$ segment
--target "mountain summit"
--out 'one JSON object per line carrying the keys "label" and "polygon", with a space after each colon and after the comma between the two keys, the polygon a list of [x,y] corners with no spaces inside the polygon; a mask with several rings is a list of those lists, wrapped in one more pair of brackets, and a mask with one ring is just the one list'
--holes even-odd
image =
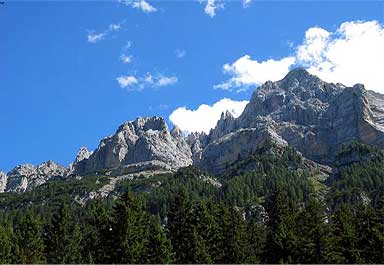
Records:
{"label": "mountain summit", "polygon": [[330,166],[342,144],[354,140],[384,148],[384,95],[367,90],[360,83],[350,87],[339,84],[328,83],[309,73],[304,68],[298,68],[289,72],[282,80],[274,82],[268,81],[255,90],[250,101],[240,116],[236,119],[229,113],[223,113],[215,128],[212,129],[208,135],[204,134],[194,133],[185,138],[179,128],[175,127],[171,132],[164,119],[160,117],[139,118],[121,125],[114,134],[101,140],[97,149],[92,152],[82,148],[74,162],[66,169],[52,162],[36,167],[29,165],[20,165],[9,173],[0,175],[0,191],[24,191],[41,184],[58,175],[62,177],[79,176],[101,172],[115,176],[153,170],[171,171],[193,164],[215,174],[222,174],[226,167],[241,158],[249,156],[269,142],[279,146],[293,146],[306,158]]}

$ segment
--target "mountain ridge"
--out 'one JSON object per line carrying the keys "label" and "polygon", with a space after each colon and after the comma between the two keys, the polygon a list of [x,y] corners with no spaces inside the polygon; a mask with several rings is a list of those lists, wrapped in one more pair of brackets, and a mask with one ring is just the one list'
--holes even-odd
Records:
{"label": "mountain ridge", "polygon": [[331,165],[337,151],[343,143],[353,140],[384,148],[384,95],[367,90],[360,84],[349,87],[343,85],[324,82],[316,76],[309,74],[304,68],[298,68],[291,71],[281,80],[275,82],[267,81],[253,92],[251,99],[240,116],[235,119],[228,111],[222,114],[215,127],[208,133],[193,133],[185,137],[176,125],[171,131],[163,117],[139,117],[133,121],[124,122],[113,135],[103,138],[96,149],[91,152],[82,147],[74,160],[67,168],[49,161],[36,167],[32,165],[19,165],[8,173],[0,173],[0,192],[5,191],[23,192],[58,177],[65,179],[101,172],[113,175],[138,173],[142,171],[159,170],[171,172],[192,164],[214,174],[222,174],[228,164],[232,164],[241,157],[246,157],[270,141],[279,146],[291,146],[298,150],[305,158],[320,164]]}

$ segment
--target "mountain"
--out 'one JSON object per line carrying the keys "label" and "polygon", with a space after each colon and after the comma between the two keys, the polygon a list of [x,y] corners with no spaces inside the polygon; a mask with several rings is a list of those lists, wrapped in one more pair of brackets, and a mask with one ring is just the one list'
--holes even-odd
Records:
{"label": "mountain", "polygon": [[200,146],[199,150],[201,159],[194,162],[215,173],[221,173],[225,166],[236,161],[241,156],[252,153],[256,146],[267,139],[274,141],[283,145],[287,144],[293,146],[306,157],[319,163],[330,165],[342,144],[354,140],[384,148],[384,95],[365,90],[363,85],[359,84],[349,87],[339,84],[326,83],[303,69],[299,68],[288,73],[282,80],[275,82],[267,82],[255,90],[249,103],[241,115],[236,119],[228,114],[222,115],[215,128],[211,130],[205,141],[208,145]]}
{"label": "mountain", "polygon": [[[365,90],[364,86],[359,83],[350,88],[340,84],[327,83],[303,69],[299,68],[291,71],[281,80],[276,82],[268,81],[254,91],[250,101],[239,118],[234,118],[229,112],[223,113],[215,128],[207,135],[203,133],[193,133],[186,137],[176,125],[171,131],[162,117],[138,118],[120,125],[114,134],[101,140],[97,149],[91,152],[85,148],[81,148],[73,163],[66,168],[50,160],[36,167],[32,165],[19,165],[7,174],[0,173],[0,192],[24,192],[52,180],[59,179],[70,180],[76,177],[99,174],[115,177],[133,177],[145,172],[148,177],[153,172],[172,172],[192,164],[214,174],[224,174],[228,167],[250,156],[272,143],[275,149],[281,149],[289,146],[293,147],[308,161],[317,167],[332,166],[338,151],[344,143],[356,140],[362,143],[384,148],[384,95]],[[106,190],[114,189],[113,185]]]}

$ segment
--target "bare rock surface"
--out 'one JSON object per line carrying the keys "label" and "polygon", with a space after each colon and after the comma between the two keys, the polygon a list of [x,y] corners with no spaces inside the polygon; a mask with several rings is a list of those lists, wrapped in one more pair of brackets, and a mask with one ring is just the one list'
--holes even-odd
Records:
{"label": "bare rock surface", "polygon": [[[365,90],[364,86],[360,84],[350,87],[339,84],[327,83],[303,69],[299,68],[288,73],[282,80],[275,82],[268,81],[255,90],[249,103],[238,118],[234,118],[226,114],[222,115],[216,126],[203,141],[205,145],[200,144],[199,157],[194,156],[195,163],[199,164],[208,170],[215,171],[225,163],[236,159],[239,153],[250,153],[259,145],[260,131],[269,130],[269,138],[281,139],[297,149],[307,158],[322,164],[330,164],[343,143],[354,140],[384,148],[384,95]],[[248,131],[252,136],[246,133],[236,134],[242,129],[253,129]]]}
{"label": "bare rock surface", "polygon": [[164,119],[160,117],[151,117],[143,118],[139,117],[134,121],[126,122],[119,127],[114,135],[104,138],[100,143],[97,149],[86,159],[82,160],[83,168],[81,168],[75,163],[75,172],[82,174],[119,168],[127,165],[150,161],[157,161],[163,164],[165,168],[169,167],[175,169],[192,164],[192,153],[180,130],[176,128],[170,132]]}
{"label": "bare rock surface", "polygon": [[20,165],[16,167],[7,174],[7,184],[5,190],[7,192],[24,192],[30,190],[43,184],[50,180],[57,178],[64,178],[67,174],[67,169],[64,167],[52,161],[48,161],[36,166],[30,164],[26,164]]}
{"label": "bare rock surface", "polygon": [[0,193],[4,192],[6,188],[7,182],[7,176],[4,172],[0,171]]}

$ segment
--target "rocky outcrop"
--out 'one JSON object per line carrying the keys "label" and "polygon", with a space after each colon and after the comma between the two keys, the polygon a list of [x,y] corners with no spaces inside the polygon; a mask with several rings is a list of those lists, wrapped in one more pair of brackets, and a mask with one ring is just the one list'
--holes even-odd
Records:
{"label": "rocky outcrop", "polygon": [[16,167],[7,174],[8,179],[5,191],[8,192],[24,192],[30,190],[43,184],[50,180],[60,178],[64,178],[67,174],[67,169],[64,167],[52,161],[48,161],[36,166],[29,164],[20,165]]}
{"label": "rocky outcrop", "polygon": [[74,161],[74,162],[69,165],[69,174],[75,174],[80,173],[85,171],[85,168],[86,162],[92,154],[86,147],[81,147],[78,152]]}
{"label": "rocky outcrop", "polygon": [[[233,148],[219,139],[226,139],[238,130],[247,128],[262,131],[266,128],[300,151],[305,157],[324,164],[330,164],[333,160],[337,151],[343,143],[354,140],[384,148],[384,96],[364,89],[363,85],[358,84],[352,87],[347,87],[341,84],[326,83],[303,69],[299,68],[291,71],[284,79],[276,82],[269,81],[255,90],[249,103],[242,114],[236,119],[224,113],[216,126],[207,137],[208,143],[205,148],[200,146],[200,157],[202,161],[197,160],[197,163],[202,164],[209,171],[211,166],[214,170],[222,166],[222,161],[215,159],[222,154],[227,154],[225,160],[234,160],[237,155],[235,151],[230,159],[228,156]],[[240,135],[232,140],[237,141],[239,145],[244,145],[241,151],[250,153],[254,150],[256,142],[247,135]],[[213,145],[219,154],[213,152],[212,145]],[[236,146],[235,142],[231,145]]]}
{"label": "rocky outcrop", "polygon": [[7,176],[4,172],[0,171],[0,193],[4,192],[6,188],[7,180]]}
{"label": "rocky outcrop", "polygon": [[266,126],[263,128],[254,128],[240,129],[234,132],[228,134],[214,141],[206,146],[199,161],[196,161],[197,165],[202,167],[216,174],[221,174],[232,164],[251,155],[264,146],[267,142],[271,142],[279,146],[286,146],[287,142],[280,137],[271,127]]}
{"label": "rocky outcrop", "polygon": [[114,135],[104,138],[100,143],[97,149],[87,159],[83,159],[81,165],[75,164],[75,172],[78,174],[85,174],[100,171],[110,170],[132,164],[136,164],[141,162],[156,161],[164,165],[165,168],[177,169],[181,167],[190,165],[193,162],[191,158],[192,154],[190,148],[184,138],[180,129],[175,128],[170,132],[164,118],[158,117],[140,118],[133,121],[124,123],[119,127]]}

